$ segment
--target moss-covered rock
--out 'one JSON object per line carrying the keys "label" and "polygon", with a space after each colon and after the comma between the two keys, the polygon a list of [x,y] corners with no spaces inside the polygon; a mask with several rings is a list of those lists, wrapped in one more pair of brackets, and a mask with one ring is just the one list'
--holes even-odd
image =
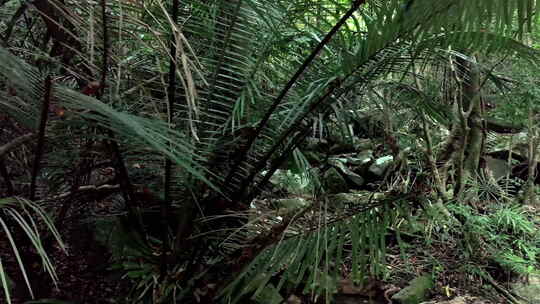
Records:
{"label": "moss-covered rock", "polygon": [[518,295],[525,299],[530,303],[534,303],[536,304],[540,303],[540,276],[533,275],[529,279],[529,283],[519,283],[513,284],[513,292]]}
{"label": "moss-covered rock", "polygon": [[392,296],[392,300],[400,304],[418,304],[426,300],[429,291],[433,286],[433,281],[430,275],[425,275],[420,277],[416,278],[410,282],[408,286]]}
{"label": "moss-covered rock", "polygon": [[337,193],[348,192],[349,188],[347,183],[346,181],[338,171],[336,168],[330,168],[325,172],[324,177],[324,184],[328,193]]}
{"label": "moss-covered rock", "polygon": [[309,204],[307,200],[303,198],[297,197],[299,198],[290,198],[280,199],[276,200],[276,206],[280,209],[292,210],[302,208],[308,205]]}

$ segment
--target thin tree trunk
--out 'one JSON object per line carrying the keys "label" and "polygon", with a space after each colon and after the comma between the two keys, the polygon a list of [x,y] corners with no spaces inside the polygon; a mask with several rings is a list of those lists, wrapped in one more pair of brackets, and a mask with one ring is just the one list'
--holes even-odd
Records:
{"label": "thin tree trunk", "polygon": [[461,95],[458,101],[458,108],[462,137],[461,148],[458,155],[457,171],[458,173],[456,189],[456,193],[459,197],[463,197],[466,181],[478,171],[484,138],[484,134],[482,126],[480,72],[478,65],[474,62],[469,62],[463,59],[457,58],[459,75],[456,76],[461,84]]}
{"label": "thin tree trunk", "polygon": [[538,205],[537,196],[535,192],[535,185],[537,161],[539,140],[537,132],[534,127],[534,123],[532,107],[529,104],[528,127],[528,175],[524,200],[527,204],[527,202],[531,205]]}

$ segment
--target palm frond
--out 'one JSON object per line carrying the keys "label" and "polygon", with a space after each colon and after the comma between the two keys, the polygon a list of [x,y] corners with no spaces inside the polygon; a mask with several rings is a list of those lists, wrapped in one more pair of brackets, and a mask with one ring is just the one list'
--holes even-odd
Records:
{"label": "palm frond", "polygon": [[[110,131],[119,136],[120,140],[124,140],[130,143],[149,148],[154,152],[168,157],[182,169],[193,174],[196,178],[207,182],[211,185],[202,172],[208,172],[202,165],[204,158],[193,153],[194,147],[183,134],[170,128],[167,123],[154,120],[115,110],[110,106],[92,97],[74,91],[65,87],[54,85],[52,89],[52,96],[58,105],[66,108],[71,115],[71,119],[65,121],[66,124],[76,124],[92,122],[94,125]],[[38,103],[42,96],[44,91],[40,83],[44,77],[32,67],[24,63],[4,49],[0,49],[0,63],[1,68],[0,74],[6,79],[21,80],[14,84],[17,89],[17,100],[21,104],[26,104],[29,109],[32,105],[39,109]],[[23,115],[13,116],[23,122],[30,117]],[[37,125],[34,117],[33,126]],[[90,138],[95,135],[87,134]]]}
{"label": "palm frond", "polygon": [[[34,296],[22,258],[10,228],[15,223],[20,227],[38,253],[42,261],[44,270],[49,274],[53,282],[57,284],[58,279],[54,268],[44,248],[41,238],[42,232],[39,231],[38,225],[35,220],[36,219],[43,223],[63,251],[66,251],[66,247],[61,240],[58,232],[54,226],[52,221],[40,206],[30,201],[20,198],[5,198],[0,200],[0,227],[8,240],[17,262],[18,266],[30,293],[33,299]],[[0,269],[0,280],[2,284],[7,301],[11,303],[7,279],[4,275],[4,269]],[[2,263],[0,258],[0,265]]]}
{"label": "palm frond", "polygon": [[[281,238],[272,246],[264,250],[248,265],[244,269],[228,287],[223,290],[223,295],[234,304],[247,295],[256,298],[264,289],[272,278],[276,288],[280,289],[284,286],[296,286],[305,283],[302,293],[316,295],[326,295],[328,301],[337,289],[337,283],[342,276],[343,267],[349,268],[351,272],[351,279],[357,283],[361,283],[368,277],[382,277],[386,271],[384,265],[386,246],[385,238],[389,230],[405,213],[407,201],[399,202],[400,207],[396,209],[388,199],[387,203],[381,201],[375,202],[371,208],[360,208],[364,211],[355,211],[353,206],[347,208],[353,208],[333,219],[329,211],[330,206],[325,204],[314,210],[311,216],[304,215],[291,223]],[[368,197],[358,196],[358,205],[363,205]],[[306,229],[306,221],[314,223],[312,229]],[[312,217],[309,220],[301,217]]]}

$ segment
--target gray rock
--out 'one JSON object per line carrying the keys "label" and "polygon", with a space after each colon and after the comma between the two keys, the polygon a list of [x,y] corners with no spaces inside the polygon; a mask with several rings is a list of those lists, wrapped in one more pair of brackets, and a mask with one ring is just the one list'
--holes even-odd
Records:
{"label": "gray rock", "polygon": [[371,150],[364,150],[360,152],[354,158],[350,158],[349,161],[352,165],[364,165],[372,161],[373,159],[373,151]]}
{"label": "gray rock", "polygon": [[307,151],[311,151],[322,152],[326,150],[327,149],[329,144],[327,140],[319,138],[315,138],[311,137],[313,138],[307,138],[305,142],[305,146],[301,150]]}
{"label": "gray rock", "polygon": [[377,199],[381,199],[385,197],[385,193],[374,193],[370,191],[360,191],[362,192],[346,193],[340,193],[328,195],[327,199],[331,206],[335,208],[342,208],[347,206],[352,207],[362,204],[364,204],[368,202],[370,198],[377,200]]}
{"label": "gray rock", "polygon": [[383,156],[385,157],[378,158],[369,168],[369,172],[379,177],[382,177],[389,166],[392,164],[393,160],[393,156]]}
{"label": "gray rock", "polygon": [[277,169],[270,179],[270,183],[277,189],[281,190],[285,190],[290,193],[302,194],[308,192],[307,186],[309,186],[309,182],[299,174],[294,173],[290,170]]}
{"label": "gray rock", "polygon": [[[287,177],[288,170],[281,169],[277,169],[274,173],[270,178],[269,182],[274,185],[277,186],[281,184]],[[266,171],[262,173],[265,174],[266,172]]]}
{"label": "gray rock", "polygon": [[365,181],[363,177],[353,172],[347,168],[343,173],[345,174],[346,178],[350,180],[354,185],[359,187],[363,185],[364,185]]}
{"label": "gray rock", "polygon": [[487,168],[492,172],[494,178],[496,179],[500,179],[506,177],[508,173],[511,173],[511,166],[508,166],[508,164],[506,160],[502,160],[494,158],[487,156],[486,158],[485,156],[486,164]]}
{"label": "gray rock", "polygon": [[348,179],[353,185],[358,186],[362,186],[365,182],[364,178],[361,176],[355,173],[345,166],[347,165],[343,164],[349,160],[347,159],[334,159],[330,161],[329,162],[329,163],[339,170],[346,180]]}
{"label": "gray rock", "polygon": [[459,296],[461,297],[457,297],[451,300],[445,301],[435,301],[423,302],[420,304],[466,304],[468,303],[466,298]]}
{"label": "gray rock", "polygon": [[370,197],[364,194],[352,193],[339,193],[329,196],[328,197],[329,201],[338,206],[355,205],[359,203],[364,202]]}
{"label": "gray rock", "polygon": [[345,167],[345,165],[348,161],[348,159],[343,157],[333,157],[328,159],[328,164],[341,169],[341,168]]}

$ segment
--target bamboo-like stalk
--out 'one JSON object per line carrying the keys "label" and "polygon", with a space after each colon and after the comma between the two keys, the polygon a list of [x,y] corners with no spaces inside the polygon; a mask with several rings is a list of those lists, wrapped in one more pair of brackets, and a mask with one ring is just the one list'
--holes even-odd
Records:
{"label": "bamboo-like stalk", "polygon": [[[79,186],[80,186],[83,174],[90,169],[90,161],[86,160],[84,156],[84,151],[79,157],[81,158],[78,163],[75,172],[75,176],[74,176],[70,194],[63,201],[57,216],[55,220],[55,226],[61,226],[71,206],[71,202],[72,200],[78,192]],[[91,140],[87,142],[85,151],[90,150],[93,143]]]}
{"label": "bamboo-like stalk", "polygon": [[[169,210],[171,202],[171,184],[173,164],[170,158],[166,158],[165,163],[164,199],[161,203],[160,209],[161,233],[162,249],[160,261],[160,279],[163,280],[168,271],[167,255],[170,250],[170,246],[168,238],[168,228],[169,224],[168,219]],[[168,122],[171,123],[174,115],[174,102],[176,95],[175,93],[177,84],[176,71],[177,66],[176,61],[176,56],[177,48],[176,44],[173,24],[171,24],[170,59],[168,78],[168,90],[167,94],[168,100]],[[179,0],[173,0],[171,11],[172,22],[176,23],[178,18],[179,8]]]}
{"label": "bamboo-like stalk", "polygon": [[40,168],[40,164],[44,150],[47,120],[48,120],[48,115],[51,98],[52,84],[52,78],[48,75],[45,80],[45,88],[44,101],[42,105],[41,117],[40,118],[40,123],[38,127],[38,140],[37,145],[35,150],[35,154],[32,172],[29,197],[31,201],[35,200],[36,184]]}

